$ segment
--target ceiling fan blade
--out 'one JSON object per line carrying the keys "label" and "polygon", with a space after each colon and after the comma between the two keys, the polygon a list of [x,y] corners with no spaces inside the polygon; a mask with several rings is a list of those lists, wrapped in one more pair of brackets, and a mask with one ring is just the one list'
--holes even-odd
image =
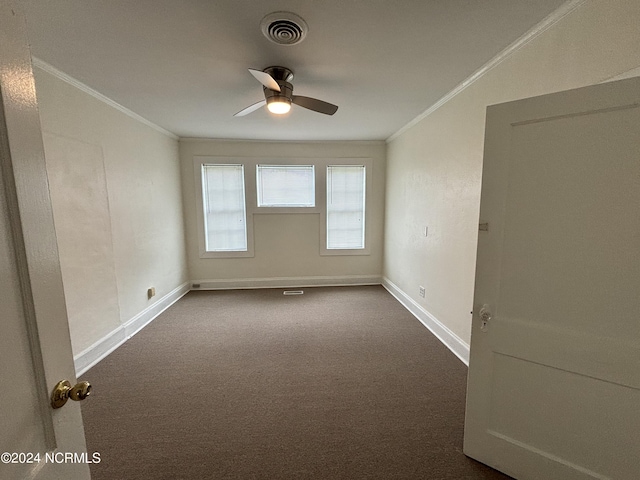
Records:
{"label": "ceiling fan blade", "polygon": [[258,81],[266,87],[274,91],[279,92],[281,91],[280,87],[274,78],[269,74],[259,70],[251,69],[250,67],[249,71]]}
{"label": "ceiling fan blade", "polygon": [[251,105],[233,115],[236,116],[244,116],[248,114],[253,112],[263,106],[266,105],[266,100],[263,100]]}
{"label": "ceiling fan blade", "polygon": [[338,106],[310,97],[293,95],[292,98],[292,103],[311,110],[324,114],[328,115],[332,115],[338,110]]}

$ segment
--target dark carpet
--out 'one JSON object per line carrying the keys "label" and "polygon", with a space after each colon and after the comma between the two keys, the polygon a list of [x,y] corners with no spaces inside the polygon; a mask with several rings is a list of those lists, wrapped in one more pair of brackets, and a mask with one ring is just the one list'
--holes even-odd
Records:
{"label": "dark carpet", "polygon": [[504,479],[510,478],[464,456],[462,449],[467,367],[380,286],[305,288],[302,296],[284,296],[281,289],[191,292],[85,375],[95,388],[82,407],[89,453],[100,451],[102,462],[91,465],[92,480],[227,479]]}

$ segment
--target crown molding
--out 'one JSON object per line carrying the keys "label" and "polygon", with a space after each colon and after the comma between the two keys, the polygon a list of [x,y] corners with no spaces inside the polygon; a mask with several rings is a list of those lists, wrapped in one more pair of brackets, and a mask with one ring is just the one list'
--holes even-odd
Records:
{"label": "crown molding", "polygon": [[430,107],[385,140],[388,144],[397,138],[459,94],[482,77],[488,72],[508,58],[521,48],[540,35],[571,13],[588,0],[569,0],[523,35],[486,63],[479,69]]}
{"label": "crown molding", "polygon": [[146,125],[159,132],[175,140],[179,140],[178,136],[141,116],[102,94],[76,79],[61,71],[51,65],[36,57],[32,57],[32,62],[33,66],[52,75],[57,78],[115,109],[135,120]]}
{"label": "crown molding", "polygon": [[267,144],[291,144],[310,145],[314,144],[321,145],[343,145],[347,146],[351,145],[360,146],[381,146],[386,144],[385,140],[294,140],[260,139],[221,138],[207,137],[180,137],[180,143],[210,143],[233,144],[244,144],[251,143],[258,144],[262,143]]}

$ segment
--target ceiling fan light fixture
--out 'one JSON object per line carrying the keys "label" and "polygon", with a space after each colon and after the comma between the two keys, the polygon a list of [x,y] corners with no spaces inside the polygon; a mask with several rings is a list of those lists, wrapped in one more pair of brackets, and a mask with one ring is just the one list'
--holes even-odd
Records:
{"label": "ceiling fan light fixture", "polygon": [[272,97],[267,99],[267,107],[270,112],[274,114],[280,115],[285,114],[289,112],[291,108],[291,100],[284,97]]}
{"label": "ceiling fan light fixture", "polygon": [[293,95],[293,86],[290,82],[293,78],[293,73],[290,69],[280,66],[270,66],[261,71],[249,68],[249,72],[263,85],[263,91],[265,99],[247,107],[233,116],[244,116],[258,109],[266,104],[269,111],[274,114],[281,115],[288,113],[290,111],[292,103],[309,110],[326,115],[332,115],[338,110],[338,106],[315,98],[297,95]]}

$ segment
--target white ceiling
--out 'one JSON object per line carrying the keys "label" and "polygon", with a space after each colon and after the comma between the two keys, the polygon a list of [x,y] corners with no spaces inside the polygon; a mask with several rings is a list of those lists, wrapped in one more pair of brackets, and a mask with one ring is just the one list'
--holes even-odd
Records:
{"label": "white ceiling", "polygon": [[[565,2],[559,0],[129,0],[23,0],[33,55],[179,137],[196,137],[283,140],[381,140],[389,137],[444,96],[472,73]],[[294,70],[294,93],[318,98],[340,106],[335,116],[326,116],[295,106],[285,118],[269,115],[264,108],[244,117],[232,117],[235,112],[264,98],[261,85],[248,73],[247,68],[261,69],[273,65],[281,65]],[[290,11],[302,16],[310,27],[304,42],[290,47],[274,44],[261,35],[260,20],[273,11]]]}

